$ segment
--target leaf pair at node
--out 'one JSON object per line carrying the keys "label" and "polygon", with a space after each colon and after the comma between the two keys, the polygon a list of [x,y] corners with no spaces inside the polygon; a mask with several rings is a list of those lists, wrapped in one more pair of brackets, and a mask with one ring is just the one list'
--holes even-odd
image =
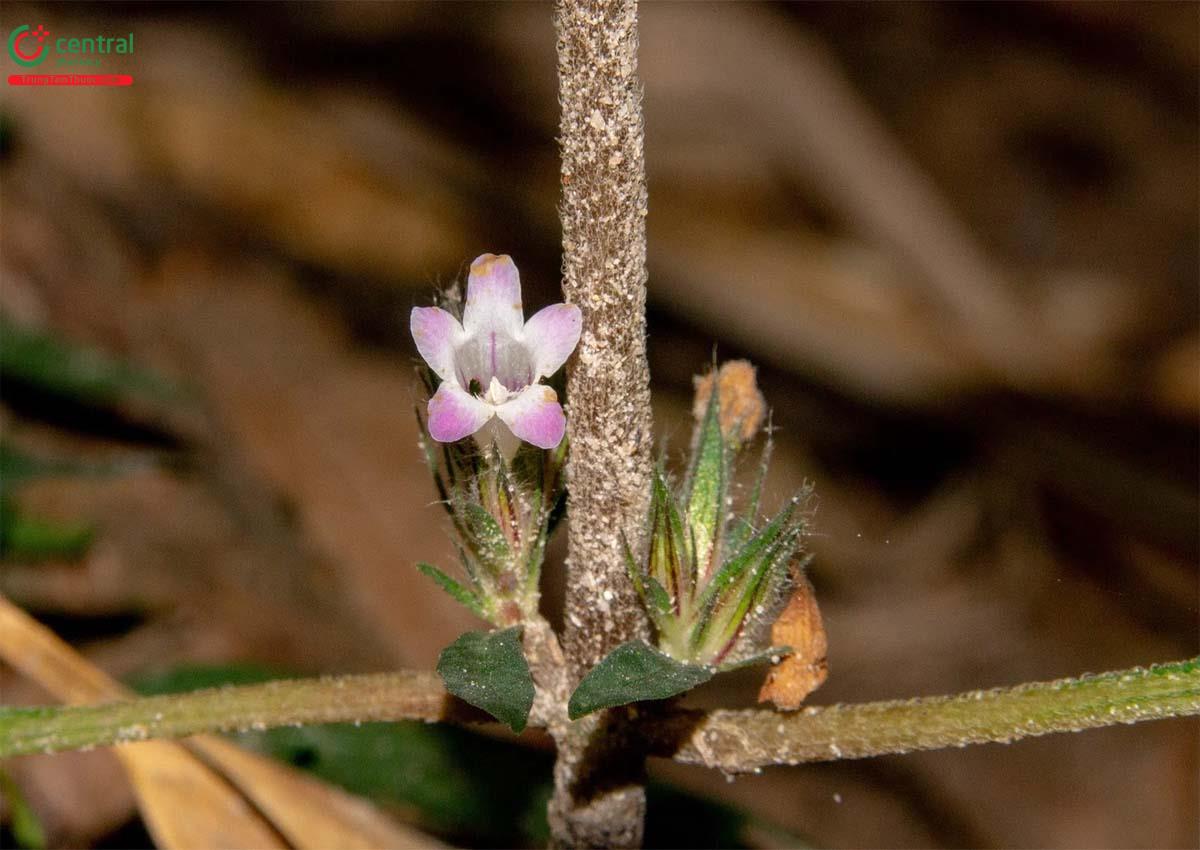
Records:
{"label": "leaf pair at node", "polygon": [[467,632],[443,650],[439,658],[437,670],[449,692],[470,704],[487,712],[519,733],[524,730],[535,696],[534,682],[522,649],[520,625],[506,629],[487,632]]}

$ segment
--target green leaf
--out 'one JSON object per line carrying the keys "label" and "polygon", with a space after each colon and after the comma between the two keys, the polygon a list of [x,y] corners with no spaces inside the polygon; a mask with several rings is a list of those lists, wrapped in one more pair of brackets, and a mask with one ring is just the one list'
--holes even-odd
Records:
{"label": "green leaf", "polygon": [[0,437],[0,487],[9,490],[19,485],[38,478],[71,475],[91,471],[88,465],[68,460],[52,459],[30,454],[12,445]]}
{"label": "green leaf", "polygon": [[31,454],[0,437],[0,495],[9,494],[26,483],[40,479],[79,476],[97,477],[117,475],[149,466],[150,462],[143,458],[137,458],[114,462],[96,462]]}
{"label": "green leaf", "polygon": [[[403,722],[324,725],[239,734],[239,741],[365,797],[415,813],[421,826],[460,846],[491,847],[542,847],[550,841],[545,811],[552,788],[552,760],[549,754],[512,741],[503,741],[450,725]],[[758,846],[749,837],[771,836],[779,847],[808,847],[796,837],[782,834],[775,825],[728,806],[651,780],[647,792],[646,847],[732,848]]]}
{"label": "green leaf", "polygon": [[449,692],[506,723],[516,732],[524,730],[534,699],[534,684],[521,645],[521,628],[517,626],[501,631],[465,633],[440,654],[437,670]]}
{"label": "green leaf", "polygon": [[18,510],[11,500],[0,497],[0,557],[34,560],[63,559],[72,560],[79,558],[87,551],[94,535],[94,529],[89,525],[81,523],[57,523],[28,516]]}
{"label": "green leaf", "polygon": [[355,793],[417,815],[419,826],[451,840],[455,847],[545,847],[550,839],[544,815],[552,787],[550,755],[512,741],[502,741],[447,724],[401,723],[334,724],[275,729],[238,735],[239,742],[274,756]]}
{"label": "green leaf", "polygon": [[468,608],[479,617],[486,618],[482,603],[478,595],[474,593],[433,565],[420,561],[416,566],[418,570],[430,578],[442,588],[445,592]]}
{"label": "green leaf", "polygon": [[0,770],[0,794],[7,802],[10,829],[17,847],[26,850],[43,850],[46,846],[45,832],[37,816],[14,781],[4,772]]}
{"label": "green leaf", "polygon": [[117,401],[122,395],[133,394],[164,400],[174,399],[181,395],[179,390],[159,377],[89,349],[76,347],[36,330],[23,327],[0,314],[0,377],[22,381],[45,391],[89,403],[107,404]]}
{"label": "green leaf", "polygon": [[712,678],[714,671],[710,668],[682,663],[671,658],[640,640],[634,640],[619,646],[597,664],[583,679],[570,698],[568,706],[569,717],[573,720],[595,711],[641,701],[665,699],[683,693]]}

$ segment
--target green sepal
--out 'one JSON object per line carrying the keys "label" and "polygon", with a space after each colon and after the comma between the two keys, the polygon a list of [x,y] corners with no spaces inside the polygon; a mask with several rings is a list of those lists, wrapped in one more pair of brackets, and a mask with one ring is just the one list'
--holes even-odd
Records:
{"label": "green sepal", "polygon": [[496,515],[499,519],[498,523],[505,540],[510,547],[521,547],[521,532],[517,504],[518,496],[513,484],[506,464],[497,450],[493,462],[496,468]]}
{"label": "green sepal", "polygon": [[679,662],[638,639],[620,645],[596,665],[584,678],[571,696],[568,705],[568,717],[574,720],[596,711],[642,701],[664,699],[681,694],[711,679],[715,672],[712,668]]}
{"label": "green sepal", "polygon": [[735,518],[727,532],[726,551],[737,552],[753,534],[757,523],[770,460],[774,446],[769,430],[760,458],[759,467],[748,502],[741,516]]}
{"label": "green sepal", "polygon": [[672,598],[666,589],[652,576],[648,576],[645,584],[648,602],[661,615],[665,615],[671,613],[673,605]]}
{"label": "green sepal", "polygon": [[717,666],[718,673],[725,673],[765,663],[775,664],[783,658],[794,654],[794,649],[790,646],[774,646],[765,650],[735,661],[722,663]]}
{"label": "green sepal", "polygon": [[690,646],[701,654],[718,659],[731,649],[746,622],[750,608],[759,597],[759,590],[774,576],[786,577],[789,563],[795,553],[801,532],[799,528],[793,526],[785,528],[783,535],[777,537],[756,557],[749,561],[750,569],[744,569],[713,597],[703,609],[703,614],[691,636]]}
{"label": "green sepal", "polygon": [[442,651],[436,668],[449,692],[470,704],[487,712],[519,733],[525,728],[535,695],[534,683],[521,644],[521,626],[516,626],[504,630],[487,632],[466,632]]}
{"label": "green sepal", "polygon": [[689,546],[681,518],[673,497],[666,484],[664,473],[659,468],[653,477],[649,549],[647,571],[661,586],[673,590],[676,601],[688,598],[695,580],[695,563],[690,555],[693,547]]}
{"label": "green sepal", "polygon": [[494,574],[501,572],[510,564],[511,550],[502,530],[496,520],[479,504],[464,499],[459,501],[457,506],[464,516],[466,529],[465,540],[484,567]]}
{"label": "green sepal", "polygon": [[688,476],[686,510],[689,526],[693,539],[693,558],[702,574],[707,573],[710,560],[719,556],[718,540],[723,523],[730,470],[730,451],[720,430],[718,391],[714,385],[703,420],[699,426],[693,452],[693,464]]}
{"label": "green sepal", "polygon": [[777,542],[762,559],[758,567],[748,573],[738,590],[737,603],[730,608],[729,623],[721,634],[721,655],[728,651],[748,620],[750,609],[765,597],[764,591],[779,584],[778,580],[787,579],[789,564],[795,553],[800,533],[799,529],[793,529]]}
{"label": "green sepal", "polygon": [[786,508],[778,513],[760,532],[745,543],[739,552],[727,561],[711,579],[700,597],[699,604],[702,620],[707,619],[719,597],[723,596],[728,589],[771,548],[786,530],[798,503],[793,500]]}
{"label": "green sepal", "polygon": [[415,565],[419,571],[430,578],[450,596],[468,608],[480,618],[488,619],[482,602],[478,595],[461,584],[436,567],[426,562],[419,562]]}

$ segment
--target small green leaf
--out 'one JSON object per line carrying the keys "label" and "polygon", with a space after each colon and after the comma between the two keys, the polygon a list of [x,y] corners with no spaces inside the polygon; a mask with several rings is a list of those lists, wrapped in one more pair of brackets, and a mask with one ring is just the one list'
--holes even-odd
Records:
{"label": "small green leaf", "polygon": [[157,376],[89,349],[74,346],[34,329],[23,327],[0,314],[0,376],[30,384],[40,389],[87,403],[104,404],[115,402],[124,395],[133,394],[160,400],[174,400],[182,395],[178,389]]}
{"label": "small green leaf", "polygon": [[30,454],[0,438],[0,487],[10,490],[26,482],[46,477],[57,477],[90,472],[94,467],[72,460],[53,459]]}
{"label": "small green leaf", "polygon": [[420,561],[416,566],[418,570],[438,584],[445,592],[482,618],[486,618],[483,606],[477,594],[468,589],[433,565]]}
{"label": "small green leaf", "polygon": [[11,494],[25,484],[45,478],[84,477],[103,477],[123,474],[150,467],[153,462],[143,457],[135,457],[124,460],[99,462],[31,454],[0,437],[0,497]]}
{"label": "small green leaf", "polygon": [[501,631],[465,633],[440,654],[437,670],[449,692],[492,715],[519,733],[525,728],[535,695],[533,680],[523,653],[520,638],[521,628],[517,626]]}
{"label": "small green leaf", "polygon": [[597,664],[583,679],[570,698],[568,706],[569,717],[573,720],[595,711],[641,701],[665,699],[685,692],[710,679],[715,674],[711,668],[680,663],[638,639],[619,646]]}
{"label": "small green leaf", "polygon": [[6,798],[11,832],[17,847],[26,850],[42,850],[47,846],[45,832],[39,819],[14,781],[4,772],[0,770],[0,796]]}
{"label": "small green leaf", "polygon": [[94,535],[94,529],[89,525],[81,523],[62,524],[31,517],[18,510],[11,500],[0,496],[0,556],[30,560],[66,559],[73,560],[82,556],[88,548]]}

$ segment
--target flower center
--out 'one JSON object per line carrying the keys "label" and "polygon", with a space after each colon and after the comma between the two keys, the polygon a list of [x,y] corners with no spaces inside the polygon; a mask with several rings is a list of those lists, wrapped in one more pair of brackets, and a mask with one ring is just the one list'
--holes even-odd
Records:
{"label": "flower center", "polygon": [[517,340],[502,333],[492,330],[470,338],[459,347],[455,354],[455,367],[459,385],[475,395],[487,398],[496,394],[491,390],[494,379],[511,394],[533,383],[533,364],[525,346]]}

